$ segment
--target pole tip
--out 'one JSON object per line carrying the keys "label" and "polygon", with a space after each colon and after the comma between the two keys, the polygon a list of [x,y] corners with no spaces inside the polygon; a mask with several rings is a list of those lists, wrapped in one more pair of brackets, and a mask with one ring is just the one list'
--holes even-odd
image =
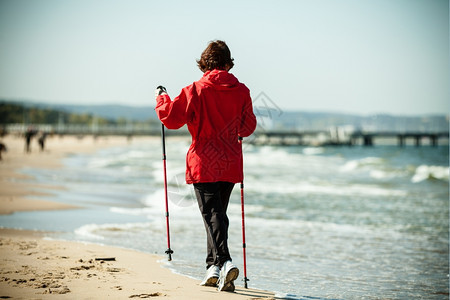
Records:
{"label": "pole tip", "polygon": [[246,277],[245,276],[243,280],[244,282],[244,288],[248,289],[248,284],[246,283],[250,280]]}
{"label": "pole tip", "polygon": [[171,261],[172,260],[172,256],[171,255],[173,252],[170,248],[166,250],[165,253],[168,254],[168,261]]}

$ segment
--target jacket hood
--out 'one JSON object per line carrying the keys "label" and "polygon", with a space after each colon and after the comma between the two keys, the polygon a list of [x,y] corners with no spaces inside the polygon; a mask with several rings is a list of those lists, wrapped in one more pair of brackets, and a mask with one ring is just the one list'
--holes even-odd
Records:
{"label": "jacket hood", "polygon": [[202,82],[206,84],[214,87],[218,89],[224,89],[237,87],[239,82],[237,78],[232,74],[224,70],[220,70],[214,69],[215,70],[206,71],[203,75],[203,77],[199,80]]}

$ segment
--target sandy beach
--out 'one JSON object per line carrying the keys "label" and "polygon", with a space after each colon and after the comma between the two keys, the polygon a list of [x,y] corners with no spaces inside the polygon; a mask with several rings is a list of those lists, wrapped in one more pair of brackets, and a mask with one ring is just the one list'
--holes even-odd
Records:
{"label": "sandy beach", "polygon": [[[235,293],[219,292],[214,288],[199,286],[200,281],[176,274],[163,267],[159,262],[167,258],[131,250],[87,243],[63,241],[50,239],[47,233],[2,228],[0,232],[0,298],[27,299],[113,299],[162,297],[173,299],[273,299],[274,295],[269,292],[243,288],[237,285]],[[63,209],[76,209],[78,207],[49,200],[34,199],[48,195],[50,190],[63,188],[50,183],[36,183],[30,177],[20,173],[21,169],[26,167],[39,168],[62,168],[61,159],[72,153],[85,153],[107,147],[125,145],[130,142],[124,137],[100,137],[95,140],[90,136],[80,139],[73,137],[52,137],[47,140],[45,151],[40,152],[34,140],[31,153],[25,153],[23,138],[7,136],[2,139],[8,149],[0,163],[0,214],[11,214],[16,212],[34,210],[54,210],[54,214]]]}

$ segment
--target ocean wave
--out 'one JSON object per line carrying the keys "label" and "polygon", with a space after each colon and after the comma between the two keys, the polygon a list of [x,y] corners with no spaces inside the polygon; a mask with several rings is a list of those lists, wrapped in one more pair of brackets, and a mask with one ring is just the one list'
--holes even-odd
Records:
{"label": "ocean wave", "polygon": [[115,157],[106,157],[101,158],[94,158],[90,161],[88,163],[87,167],[90,168],[105,168],[111,165],[116,164],[117,164],[117,158]]}
{"label": "ocean wave", "polygon": [[273,166],[274,162],[291,162],[295,159],[301,158],[297,155],[292,155],[284,149],[271,147],[272,146],[263,146],[255,152],[245,153],[244,154],[245,165],[254,166],[266,166],[268,165]]}
{"label": "ocean wave", "polygon": [[165,198],[164,189],[158,189],[153,193],[145,195],[141,200],[141,203],[150,208],[159,209],[164,208],[164,200]]}
{"label": "ocean wave", "polygon": [[373,170],[371,171],[370,172],[370,176],[375,179],[388,179],[393,177],[395,176],[391,173],[385,172],[386,171],[377,170]]}
{"label": "ocean wave", "polygon": [[323,147],[307,147],[302,150],[303,154],[308,155],[315,155],[324,153],[324,151],[325,151]]}
{"label": "ocean wave", "polygon": [[111,207],[110,210],[111,212],[128,215],[138,216],[143,215],[147,215],[153,212],[153,209],[149,208],[150,207],[137,208],[133,208],[115,207]]}
{"label": "ocean wave", "polygon": [[319,183],[317,184],[305,182],[301,182],[294,185],[283,182],[269,184],[263,183],[252,182],[247,184],[246,185],[246,190],[259,193],[268,193],[291,194],[298,193],[321,194],[348,196],[362,195],[365,196],[406,196],[408,192],[401,190],[381,187],[374,185],[357,184],[347,185],[342,185]]}
{"label": "ocean wave", "polygon": [[[166,168],[168,183],[171,184],[182,184],[186,185],[185,180],[185,174],[186,170],[184,165],[178,165],[172,161],[168,161]],[[164,182],[164,169],[162,160],[158,160],[160,161],[152,162],[150,166],[152,170],[150,173],[153,178],[155,182],[162,183]]]}
{"label": "ocean wave", "polygon": [[300,296],[293,294],[281,292],[275,292],[275,297],[276,299],[291,300],[337,300],[335,299],[324,298],[312,296]]}
{"label": "ocean wave", "polygon": [[[275,294],[275,298],[277,299],[294,300],[304,300],[305,298],[297,296],[297,295],[286,293],[280,292],[276,292]],[[322,298],[313,298],[319,300]],[[307,297],[310,299],[312,298]]]}
{"label": "ocean wave", "polygon": [[124,153],[124,154],[119,157],[119,159],[123,159],[138,158],[138,159],[143,158],[149,158],[150,154],[149,151],[135,150],[131,150]]}
{"label": "ocean wave", "polygon": [[[306,234],[315,234],[328,232],[330,235],[345,236],[351,236],[356,235],[367,238],[371,237],[380,236],[388,237],[395,239],[402,237],[401,231],[408,227],[404,225],[390,225],[389,227],[376,225],[348,224],[340,224],[330,221],[313,221],[297,219],[272,219],[253,216],[253,217],[246,219],[246,225],[250,231],[258,231],[267,233],[272,232],[278,232],[278,230],[283,230],[287,236],[291,234],[295,235],[299,232]],[[231,215],[230,220],[233,221],[238,221],[239,216],[235,216]]]}
{"label": "ocean wave", "polygon": [[[178,192],[171,192],[169,188],[168,193],[169,202],[168,200],[169,209],[171,215],[183,215],[184,218],[188,218],[196,217],[198,213],[197,202],[194,197],[192,193],[191,186],[185,185],[184,184],[184,188]],[[148,207],[145,211],[147,213],[147,217],[150,218],[161,215],[166,209],[165,206],[165,198],[164,189],[158,189],[154,193],[146,195],[141,201],[141,203]]]}
{"label": "ocean wave", "polygon": [[408,178],[410,174],[408,170],[402,169],[396,169],[388,164],[386,160],[382,158],[374,157],[368,157],[366,158],[348,161],[338,169],[342,173],[350,173],[363,172],[367,174],[372,178],[378,180],[383,180],[396,178],[400,177],[404,177]]}
{"label": "ocean wave", "polygon": [[135,166],[137,165],[142,166],[142,164],[147,165],[148,163],[156,158],[155,153],[147,151],[139,150],[130,150],[119,148],[113,148],[108,151],[104,151],[97,154],[91,157],[87,163],[87,167],[100,169],[103,168],[119,168],[123,166]]}
{"label": "ocean wave", "polygon": [[380,180],[396,178],[397,177],[408,177],[410,173],[408,171],[402,170],[371,170],[369,173],[370,177],[376,179]]}
{"label": "ocean wave", "polygon": [[126,223],[122,224],[87,224],[80,227],[74,230],[75,234],[86,238],[98,240],[103,240],[106,238],[100,233],[111,232],[117,232],[130,231],[146,229],[150,226],[150,223]]}
{"label": "ocean wave", "polygon": [[380,166],[384,164],[384,159],[377,157],[366,157],[366,158],[354,160],[347,161],[340,169],[341,172],[349,172],[361,167],[367,167],[367,166],[371,167],[376,166]]}
{"label": "ocean wave", "polygon": [[91,239],[102,240],[105,238],[102,236],[94,233],[98,228],[99,225],[93,224],[87,224],[75,229],[74,233],[77,235],[85,237]]}
{"label": "ocean wave", "polygon": [[420,166],[416,168],[414,176],[411,178],[411,182],[416,183],[424,181],[430,179],[436,179],[445,181],[449,182],[449,167],[440,166],[436,166],[420,165]]}

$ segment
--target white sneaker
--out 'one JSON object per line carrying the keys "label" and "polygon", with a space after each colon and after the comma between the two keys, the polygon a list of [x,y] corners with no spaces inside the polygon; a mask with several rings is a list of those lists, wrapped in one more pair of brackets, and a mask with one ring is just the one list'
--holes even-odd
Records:
{"label": "white sneaker", "polygon": [[223,265],[220,271],[220,274],[218,288],[219,291],[227,291],[234,292],[235,289],[234,282],[232,281],[236,280],[239,275],[239,269],[230,261],[226,261]]}
{"label": "white sneaker", "polygon": [[213,287],[217,286],[217,281],[219,280],[220,272],[220,268],[217,266],[213,265],[209,267],[206,273],[206,275],[204,279],[200,284],[202,286],[213,286]]}

